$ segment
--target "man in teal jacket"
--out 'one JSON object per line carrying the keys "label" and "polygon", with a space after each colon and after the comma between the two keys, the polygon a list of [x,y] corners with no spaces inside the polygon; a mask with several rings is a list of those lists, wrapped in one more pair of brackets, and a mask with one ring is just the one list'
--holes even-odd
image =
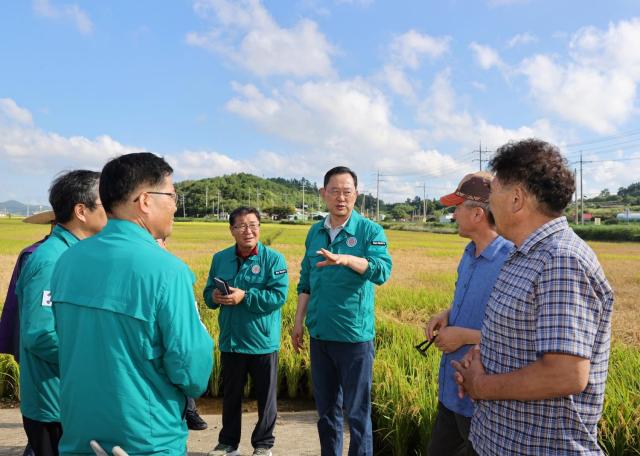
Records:
{"label": "man in teal jacket", "polygon": [[211,372],[213,343],[199,317],[193,292],[194,276],[186,264],[159,246],[155,240],[170,236],[176,204],[176,193],[171,179],[172,169],[163,159],[150,153],[133,153],[113,159],[103,167],[100,184],[100,197],[110,219],[102,233],[74,246],[60,258],[53,275],[52,299],[58,332],[61,386],[60,399],[63,434],[59,448],[62,455],[92,454],[89,441],[95,440],[109,452],[118,445],[130,454],[158,454],[182,456],[186,453],[187,429],[184,419],[187,397],[198,397],[205,389]]}
{"label": "man in teal jacket", "polygon": [[[255,455],[270,456],[274,440],[273,432],[276,420],[277,370],[281,328],[281,308],[287,299],[288,283],[287,266],[284,257],[274,250],[260,243],[260,214],[256,208],[240,207],[230,214],[230,231],[236,241],[234,245],[214,255],[204,293],[204,300],[210,308],[220,308],[219,316],[221,361],[223,384],[223,426],[220,432],[218,445],[210,452],[209,456],[235,456],[240,441],[242,396],[248,372],[253,381],[257,398],[259,418],[252,435],[251,440]],[[215,278],[228,282],[230,294],[226,294],[216,289]]]}
{"label": "man in teal jacket", "polygon": [[297,352],[303,345],[303,323],[305,318],[310,337],[311,366],[314,398],[319,416],[318,426],[322,455],[342,455],[343,409],[347,414],[350,432],[349,455],[373,455],[371,412],[371,386],[374,351],[374,285],[381,285],[389,278],[391,271],[391,258],[387,250],[387,240],[381,226],[363,217],[353,209],[357,196],[357,175],[347,167],[336,167],[326,173],[321,193],[327,205],[329,216],[312,226],[307,236],[298,287],[298,304],[292,336],[293,345]]}
{"label": "man in teal jacket", "polygon": [[58,177],[50,187],[49,200],[58,222],[48,239],[28,258],[15,287],[20,316],[20,372],[21,410],[28,441],[36,456],[58,454],[58,444],[61,434],[59,396],[58,338],[55,331],[55,323],[51,305],[51,280],[54,267],[60,256],[74,244],[100,231],[106,223],[106,216],[98,195],[98,181],[101,174],[92,171],[75,170]]}

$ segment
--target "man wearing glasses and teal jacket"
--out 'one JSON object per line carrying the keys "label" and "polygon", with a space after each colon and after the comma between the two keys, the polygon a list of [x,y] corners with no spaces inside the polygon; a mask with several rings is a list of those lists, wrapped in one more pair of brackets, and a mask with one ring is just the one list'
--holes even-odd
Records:
{"label": "man wearing glasses and teal jacket", "polygon": [[321,194],[326,202],[329,214],[325,219],[311,226],[305,244],[306,252],[302,261],[298,292],[298,304],[292,338],[294,348],[299,351],[303,344],[303,322],[305,318],[310,337],[311,370],[313,383],[313,392],[319,417],[318,426],[322,455],[342,455],[343,409],[347,416],[350,430],[349,456],[371,456],[373,452],[371,413],[371,388],[374,351],[374,285],[381,285],[389,279],[392,266],[385,235],[381,226],[365,218],[353,209],[357,196],[357,175],[347,167],[336,167],[326,173]]}
{"label": "man wearing glasses and teal jacket", "polygon": [[93,454],[89,443],[95,439],[109,454],[116,445],[132,455],[146,454],[184,455],[187,450],[187,428],[184,418],[188,397],[199,397],[206,388],[213,366],[213,342],[199,317],[193,290],[195,277],[185,263],[159,246],[155,239],[164,239],[171,234],[176,202],[176,195],[171,176],[173,170],[162,158],[150,153],[133,153],[114,158],[104,166],[100,181],[100,197],[109,217],[108,224],[100,234],[77,244],[61,256],[52,278],[52,298],[59,344],[60,376],[60,402],[63,433],[59,447],[61,455]]}
{"label": "man wearing glasses and teal jacket", "polygon": [[219,308],[220,347],[223,385],[223,403],[222,426],[216,447],[210,452],[210,456],[237,456],[241,433],[242,396],[248,373],[252,379],[258,404],[258,420],[251,437],[254,456],[270,456],[274,441],[273,432],[276,420],[277,371],[281,329],[281,308],[287,299],[288,285],[287,265],[283,255],[260,243],[260,214],[256,208],[241,207],[231,212],[229,220],[231,234],[235,240],[235,244],[215,254],[213,258],[206,286],[203,293],[206,304],[213,309]]}

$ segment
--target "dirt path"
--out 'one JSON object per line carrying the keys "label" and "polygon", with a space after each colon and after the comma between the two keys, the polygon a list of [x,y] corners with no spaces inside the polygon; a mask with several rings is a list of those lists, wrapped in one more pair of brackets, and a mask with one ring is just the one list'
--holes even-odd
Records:
{"label": "dirt path", "polygon": [[[276,442],[273,451],[274,456],[280,455],[303,456],[320,455],[320,450],[316,427],[317,414],[313,411],[300,411],[296,412],[283,412],[279,414],[275,431]],[[0,456],[22,456],[22,452],[26,444],[26,438],[22,426],[22,421],[19,409],[15,408],[0,409]],[[204,414],[203,417],[210,426],[207,430],[198,432],[190,431],[188,443],[188,450],[189,456],[206,456],[207,452],[217,443],[217,438],[221,423],[221,416],[217,414]],[[252,448],[250,442],[250,436],[257,419],[257,412],[243,413],[242,439],[240,449],[242,455],[252,455]],[[343,454],[347,455],[348,441],[348,431],[345,435],[345,442]]]}

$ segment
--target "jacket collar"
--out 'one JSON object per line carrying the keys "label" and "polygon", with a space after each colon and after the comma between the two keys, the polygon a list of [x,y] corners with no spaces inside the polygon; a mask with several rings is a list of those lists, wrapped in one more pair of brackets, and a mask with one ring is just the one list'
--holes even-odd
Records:
{"label": "jacket collar", "polygon": [[53,229],[50,237],[55,237],[62,240],[69,247],[73,245],[80,240],[72,233],[61,225],[60,224],[56,224]]}
{"label": "jacket collar", "polygon": [[122,219],[109,219],[107,224],[101,232],[106,235],[110,234],[123,235],[129,239],[136,239],[157,245],[157,241],[153,237],[146,229],[131,221]]}
{"label": "jacket collar", "polygon": [[[347,221],[343,226],[342,231],[351,236],[355,234],[357,225],[362,217],[355,209],[353,209]],[[322,228],[328,232],[327,223],[329,219],[330,215],[329,214],[322,224]]]}

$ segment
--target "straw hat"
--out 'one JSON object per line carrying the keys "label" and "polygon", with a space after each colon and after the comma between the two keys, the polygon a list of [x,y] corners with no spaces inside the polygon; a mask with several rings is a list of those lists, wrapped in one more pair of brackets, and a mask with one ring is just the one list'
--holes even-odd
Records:
{"label": "straw hat", "polygon": [[49,224],[55,221],[55,216],[54,211],[50,210],[51,211],[45,211],[37,213],[23,219],[22,221],[26,223],[35,224]]}

